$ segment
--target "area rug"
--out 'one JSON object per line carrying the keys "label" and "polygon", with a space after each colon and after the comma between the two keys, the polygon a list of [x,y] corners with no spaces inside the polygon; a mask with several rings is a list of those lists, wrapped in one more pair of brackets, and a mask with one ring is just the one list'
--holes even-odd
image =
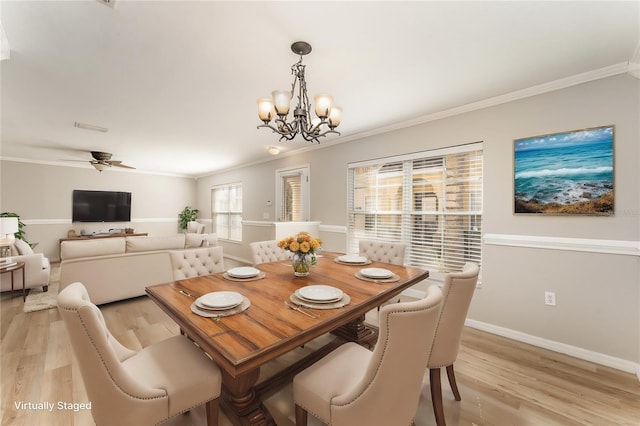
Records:
{"label": "area rug", "polygon": [[26,313],[49,309],[57,307],[56,299],[59,289],[59,281],[50,282],[49,288],[47,292],[43,292],[41,287],[30,289],[23,307],[23,311]]}

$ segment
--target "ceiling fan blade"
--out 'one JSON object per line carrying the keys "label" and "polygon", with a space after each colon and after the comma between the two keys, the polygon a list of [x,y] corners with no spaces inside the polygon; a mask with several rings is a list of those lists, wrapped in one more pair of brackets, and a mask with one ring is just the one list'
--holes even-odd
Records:
{"label": "ceiling fan blade", "polygon": [[124,164],[123,165],[121,161],[109,161],[108,163],[112,166],[117,167],[133,169],[135,169],[135,167],[129,166]]}

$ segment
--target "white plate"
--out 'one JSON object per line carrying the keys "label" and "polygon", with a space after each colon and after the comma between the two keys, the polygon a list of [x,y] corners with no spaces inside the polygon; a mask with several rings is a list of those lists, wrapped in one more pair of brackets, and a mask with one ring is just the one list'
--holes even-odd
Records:
{"label": "white plate", "polygon": [[239,305],[243,300],[243,296],[236,292],[226,291],[219,291],[205,294],[196,300],[197,304],[209,309],[229,309]]}
{"label": "white plate", "polygon": [[366,256],[354,255],[342,255],[337,258],[340,262],[349,263],[354,263],[359,264],[366,263],[368,262],[368,258]]}
{"label": "white plate", "polygon": [[325,303],[332,302],[342,299],[343,293],[341,290],[334,287],[323,285],[313,285],[311,286],[303,287],[297,290],[295,294],[299,297],[306,300],[321,303]]}
{"label": "white plate", "polygon": [[360,273],[364,276],[368,278],[379,279],[389,278],[393,276],[392,272],[386,269],[382,268],[365,268],[360,270]]}
{"label": "white plate", "polygon": [[228,275],[235,278],[251,278],[257,276],[261,271],[257,269],[252,267],[236,267],[228,270],[227,273]]}

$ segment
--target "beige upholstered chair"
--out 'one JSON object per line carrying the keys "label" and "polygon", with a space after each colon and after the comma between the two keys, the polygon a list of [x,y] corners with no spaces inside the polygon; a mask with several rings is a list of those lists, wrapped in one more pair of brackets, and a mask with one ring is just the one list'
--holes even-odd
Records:
{"label": "beige upholstered chair", "polygon": [[387,242],[372,240],[359,240],[359,255],[368,257],[371,261],[378,261],[391,264],[400,265],[404,265],[404,260],[406,248],[406,244],[403,243]]}
{"label": "beige upholstered chair", "polygon": [[448,379],[456,401],[461,400],[455,379],[453,364],[458,354],[461,335],[472,297],[478,280],[479,268],[477,264],[468,261],[464,266],[462,272],[450,273],[445,276],[442,307],[439,317],[432,350],[428,365],[430,372],[430,384],[432,400],[437,426],[445,426],[445,420],[442,400],[440,367],[446,367]]}
{"label": "beige upholstered chair", "polygon": [[173,271],[174,279],[177,280],[198,276],[209,275],[225,271],[224,263],[223,249],[220,245],[216,247],[210,247],[170,251],[170,255]]}
{"label": "beige upholstered chair", "polygon": [[277,246],[277,240],[270,240],[266,241],[250,242],[250,247],[253,263],[254,266],[262,263],[272,262],[280,260],[284,260],[288,258],[288,253],[283,249]]}
{"label": "beige upholstered chair", "polygon": [[[359,254],[368,258],[373,261],[377,261],[397,265],[403,265],[406,249],[406,244],[402,243],[388,242],[373,240],[359,240]],[[377,309],[379,311],[381,307],[389,303],[399,302],[399,298],[397,299],[389,300],[379,306]]]}
{"label": "beige upholstered chair", "polygon": [[[22,277],[24,273],[25,285],[25,289],[42,286],[44,292],[48,290],[51,268],[49,260],[41,253],[34,253],[29,244],[22,240],[16,239],[14,243],[10,248],[11,258],[11,262],[25,262],[24,269],[15,273],[15,282],[16,288],[21,289]],[[0,291],[7,291],[11,289],[11,273],[0,275]]]}
{"label": "beige upholstered chair", "polygon": [[327,424],[334,426],[408,426],[416,415],[425,367],[430,353],[442,296],[441,290],[436,286],[430,286],[423,300],[387,305],[380,310],[380,334],[373,352],[355,343],[346,343],[295,377],[293,383],[294,398],[296,409],[296,426],[305,426],[308,412]]}
{"label": "beige upholstered chair", "polygon": [[196,221],[189,221],[187,224],[186,232],[189,233],[205,233],[206,226]]}
{"label": "beige upholstered chair", "polygon": [[218,425],[218,411],[221,386],[221,372],[213,361],[184,336],[175,336],[145,348],[137,353],[124,347],[110,334],[100,310],[91,302],[83,285],[77,281],[63,289],[57,297],[58,308],[65,323],[91,406],[92,415],[96,424],[101,426],[110,425],[153,425],[206,403],[207,421],[208,426]]}

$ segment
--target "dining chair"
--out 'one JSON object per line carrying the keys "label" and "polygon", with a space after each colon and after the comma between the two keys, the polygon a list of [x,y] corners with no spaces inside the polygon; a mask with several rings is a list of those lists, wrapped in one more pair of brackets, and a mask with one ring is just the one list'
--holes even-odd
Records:
{"label": "dining chair", "polygon": [[463,267],[462,272],[447,273],[444,280],[442,308],[439,315],[431,354],[428,365],[430,376],[430,387],[433,407],[437,426],[446,426],[442,398],[441,381],[441,368],[446,367],[447,376],[456,401],[460,401],[461,397],[456,383],[453,364],[457,358],[461,336],[467,314],[476,286],[479,274],[479,266],[472,262],[467,262]]}
{"label": "dining chair", "polygon": [[397,265],[403,265],[406,251],[406,244],[402,243],[371,240],[359,240],[359,255],[368,257],[371,260]]}
{"label": "dining chair", "polygon": [[[387,242],[375,240],[359,240],[359,254],[362,256],[366,256],[369,260],[398,265],[403,265],[406,249],[406,244],[394,242]],[[399,297],[398,299],[387,301],[377,307],[378,312],[385,304],[396,303],[400,301]]]}
{"label": "dining chair", "polygon": [[427,289],[426,297],[420,300],[387,305],[381,309],[379,334],[375,348],[371,351],[353,342],[346,343],[294,377],[293,388],[297,426],[306,426],[309,413],[327,424],[334,426],[366,425],[371,426],[405,426],[410,424],[415,417],[419,401],[424,373],[433,341],[442,295],[441,290],[434,285]]}
{"label": "dining chair", "polygon": [[253,262],[253,266],[263,263],[289,259],[288,252],[277,246],[278,240],[268,240],[264,241],[253,242],[249,244]]}
{"label": "dining chair", "polygon": [[191,249],[169,251],[172,267],[174,279],[177,280],[199,276],[209,275],[225,271],[223,249],[220,245],[215,247],[210,247]]}
{"label": "dining chair", "polygon": [[90,300],[83,283],[75,282],[64,288],[57,296],[57,304],[67,330],[72,349],[75,355],[91,406],[91,412],[95,422],[98,426],[121,425],[145,426],[157,424],[206,403],[207,426],[218,426],[219,400],[221,389],[221,373],[217,365],[203,352],[184,336],[178,335],[146,347],[137,353],[121,345],[110,333],[100,310]]}
{"label": "dining chair", "polygon": [[189,233],[196,233],[200,234],[205,233],[206,227],[206,225],[198,222],[196,221],[188,221],[187,224],[186,232]]}

